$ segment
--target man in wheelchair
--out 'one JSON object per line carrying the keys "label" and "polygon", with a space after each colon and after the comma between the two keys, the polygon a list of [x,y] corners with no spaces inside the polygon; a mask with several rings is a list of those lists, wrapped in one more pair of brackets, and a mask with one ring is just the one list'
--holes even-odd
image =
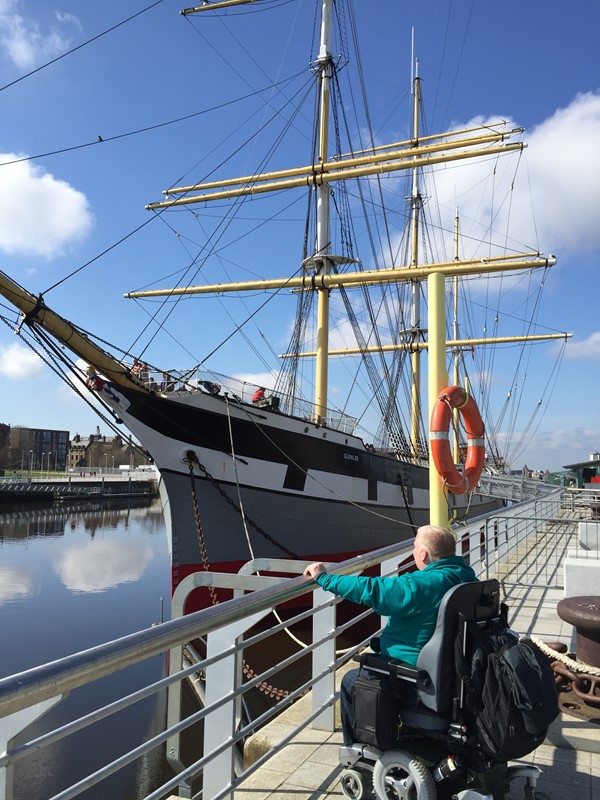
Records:
{"label": "man in wheelchair", "polygon": [[379,578],[329,575],[321,562],[310,565],[304,572],[324,589],[353,602],[364,604],[389,619],[380,636],[371,641],[372,653],[363,653],[356,658],[362,668],[349,671],[343,678],[340,693],[343,742],[340,753],[342,792],[351,800],[360,800],[368,794],[370,782],[379,800],[433,800],[441,798],[503,800],[506,783],[516,777],[526,778],[525,797],[533,798],[539,769],[525,766],[507,768],[507,762],[481,750],[474,735],[474,721],[469,712],[465,682],[469,682],[470,662],[475,647],[468,637],[473,625],[485,630],[506,630],[506,607],[500,604],[498,582],[494,580],[478,582],[474,572],[456,552],[455,538],[448,529],[427,525],[418,529],[414,543],[413,555],[417,571],[394,577]]}

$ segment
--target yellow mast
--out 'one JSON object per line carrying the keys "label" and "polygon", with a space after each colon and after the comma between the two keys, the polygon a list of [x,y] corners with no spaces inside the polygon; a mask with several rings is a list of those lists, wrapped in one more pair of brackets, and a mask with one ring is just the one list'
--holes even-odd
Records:
{"label": "yellow mast", "polygon": [[[458,276],[454,276],[453,283],[454,288],[453,297],[453,314],[454,312],[453,326],[454,340],[458,341],[458,301],[459,281]],[[454,426],[453,424],[454,436],[454,463],[458,464],[460,459],[458,429],[458,410],[454,408],[453,413]],[[454,232],[454,258],[457,263],[459,259],[459,218],[457,212],[455,217]],[[459,367],[460,349],[455,346],[454,353],[454,364],[453,385],[459,385]]]}
{"label": "yellow mast", "polygon": [[[432,411],[439,395],[447,384],[447,380],[445,360],[445,278],[443,273],[438,272],[430,275],[428,279],[428,336],[429,340],[428,357],[428,425],[430,425]],[[444,494],[442,478],[437,473],[433,459],[429,458],[429,469],[430,524],[445,527],[450,527],[449,515],[447,502]]]}
{"label": "yellow mast", "polygon": [[[419,139],[421,144],[415,145],[414,139],[376,147],[364,154],[356,153],[351,157],[341,156],[332,161],[320,162],[315,164],[220,180],[193,184],[170,188],[161,192],[167,196],[186,194],[196,191],[258,183],[302,176],[310,176],[312,181],[315,175],[323,173],[333,173],[345,169],[402,159],[407,160],[406,169],[412,168],[415,158],[462,147],[477,147],[493,143],[502,143],[513,135],[522,133],[524,129],[520,128],[491,132],[486,126],[484,135],[455,138],[481,128],[458,130]],[[435,139],[437,143],[424,145],[422,142]],[[511,148],[520,149],[524,144],[518,143]],[[507,144],[500,149],[507,153]],[[154,208],[157,204],[150,204],[148,208]],[[192,198],[188,198],[183,202],[191,202]]]}
{"label": "yellow mast", "polygon": [[201,6],[188,8],[180,11],[180,15],[190,15],[204,11],[224,8],[232,6],[254,3],[258,0],[220,0],[217,2],[206,2]]}
{"label": "yellow mast", "polygon": [[[552,334],[527,334],[514,336],[458,339],[446,340],[446,348],[467,348],[479,346],[506,344],[525,342],[557,340],[571,338],[572,334],[566,333],[556,333]],[[329,356],[350,356],[373,352],[383,353],[401,350],[408,351],[425,350],[429,348],[428,342],[404,342],[396,344],[370,346],[363,348],[359,347],[340,349],[330,349]],[[298,353],[290,353],[282,354],[280,358],[300,358],[313,357],[317,354],[314,350]]]}
{"label": "yellow mast", "polygon": [[495,272],[519,270],[553,266],[557,259],[553,256],[544,257],[539,254],[527,253],[478,259],[472,259],[456,262],[439,262],[422,266],[330,274],[307,275],[295,277],[182,287],[177,287],[129,292],[123,295],[127,298],[138,298],[200,294],[213,294],[242,291],[267,291],[281,289],[308,289],[333,288],[337,286],[366,286],[427,278],[430,273],[441,272],[446,276],[463,275],[477,275]]}
{"label": "yellow mast", "polygon": [[[328,159],[330,81],[332,65],[330,52],[331,24],[331,0],[323,0],[322,8],[320,50],[318,57],[320,89],[319,138],[319,162],[324,165]],[[327,410],[328,355],[329,337],[329,288],[324,286],[318,290],[317,301],[317,349],[315,371],[315,421],[320,423],[325,421]],[[317,187],[317,228],[315,262],[315,273],[324,276],[330,274],[331,262],[327,257],[330,253],[330,212],[329,191],[326,185],[320,183]],[[320,261],[320,270],[316,267]]]}
{"label": "yellow mast", "polygon": [[5,274],[0,271],[0,294],[25,315],[25,322],[35,322],[87,362],[95,367],[97,371],[118,385],[138,389],[146,387],[131,374],[128,367],[104,351],[82,334],[69,322],[45,306],[42,299],[32,295]]}
{"label": "yellow mast", "polygon": [[[419,461],[419,441],[421,398],[420,350],[416,347],[411,354],[411,441],[412,455],[415,462]],[[411,196],[411,243],[412,247],[411,266],[416,268],[418,264],[418,254],[419,218],[421,202],[419,187],[419,167],[414,167]],[[416,280],[411,282],[411,328],[413,342],[418,342],[420,338],[421,323],[420,318],[420,282]],[[420,81],[418,73],[418,60],[416,66],[416,73],[413,86],[413,138],[415,146],[418,146],[419,136]]]}
{"label": "yellow mast", "polygon": [[[308,173],[303,167],[300,176],[280,180],[276,179],[263,183],[257,182],[262,179],[258,176],[247,178],[248,183],[237,188],[151,203],[145,207],[150,210],[155,210],[199,203],[253,195],[296,188],[310,188],[341,180],[378,175],[406,169],[414,169],[416,163],[420,167],[432,166],[450,161],[458,161],[486,155],[505,154],[510,152],[523,150],[526,146],[523,142],[511,143],[503,143],[493,147],[471,149],[476,142],[466,139],[459,142],[445,143],[444,150],[462,146],[469,148],[452,154],[444,153],[437,155],[421,155],[421,147],[403,151],[394,157],[390,154],[386,157],[371,156],[362,160],[363,166],[347,168],[346,162],[332,162],[328,169],[319,164],[309,168]],[[501,141],[510,134],[496,134],[493,138]],[[266,175],[278,177],[278,173],[266,173]],[[194,188],[204,188],[201,184]],[[235,184],[239,183],[241,179],[236,179]],[[184,187],[180,190],[185,194]]]}

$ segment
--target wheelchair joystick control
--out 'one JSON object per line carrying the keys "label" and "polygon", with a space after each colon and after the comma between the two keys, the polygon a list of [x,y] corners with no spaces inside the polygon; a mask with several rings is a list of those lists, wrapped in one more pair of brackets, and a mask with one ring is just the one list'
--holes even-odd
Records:
{"label": "wheelchair joystick control", "polygon": [[464,766],[461,761],[452,755],[448,755],[440,760],[431,770],[432,777],[436,783],[438,783],[449,778],[457,777],[464,772]]}

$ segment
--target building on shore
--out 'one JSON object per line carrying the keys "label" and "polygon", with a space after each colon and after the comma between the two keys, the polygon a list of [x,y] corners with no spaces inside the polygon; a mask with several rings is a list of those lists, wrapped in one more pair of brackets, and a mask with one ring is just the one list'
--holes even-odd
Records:
{"label": "building on shore", "polygon": [[573,473],[575,484],[577,488],[589,488],[593,483],[595,488],[600,488],[600,452],[595,452],[590,455],[587,461],[577,463],[569,465],[564,465],[564,469],[571,471]]}
{"label": "building on shore", "polygon": [[121,468],[133,469],[152,464],[151,458],[129,437],[125,438],[119,435],[110,436],[102,435],[97,427],[96,433],[85,436],[75,435],[71,441],[69,431],[48,429],[28,428],[0,423],[0,474],[22,473],[58,473],[70,470],[82,470],[99,473]]}
{"label": "building on shore", "polygon": [[0,466],[6,471],[30,471],[65,471],[69,447],[69,431],[49,429],[28,428],[17,426],[3,426],[9,428],[9,447]]}
{"label": "building on shore", "polygon": [[68,470],[86,470],[90,472],[104,472],[121,468],[125,465],[130,469],[150,464],[151,460],[130,438],[126,439],[119,435],[111,436],[102,435],[98,427],[95,434],[87,436],[75,435],[70,444],[68,460]]}

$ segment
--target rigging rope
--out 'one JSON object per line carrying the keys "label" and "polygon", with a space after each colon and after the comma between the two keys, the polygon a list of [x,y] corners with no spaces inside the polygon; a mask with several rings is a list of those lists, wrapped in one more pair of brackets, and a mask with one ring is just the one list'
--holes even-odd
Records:
{"label": "rigging rope", "polygon": [[[106,404],[104,400],[93,392],[94,399],[111,415],[109,416],[101,412],[90,400],[88,395],[90,391],[82,374],[66,356],[63,352],[42,329],[31,325],[25,330],[37,343],[43,352],[47,354],[47,358],[28,340],[23,329],[18,333],[21,340],[61,380],[90,407],[93,412],[117,435],[122,435],[116,423],[117,418],[112,408]],[[1,314],[0,318],[14,333],[14,324]],[[145,455],[145,450],[131,441],[131,447],[137,452]],[[85,388],[87,393],[83,393],[77,385],[77,381]],[[67,373],[64,369],[73,374],[71,378]]]}
{"label": "rigging rope", "polygon": [[[202,524],[199,508],[199,503],[196,489],[194,471],[194,462],[188,458],[188,466],[191,483],[192,500],[194,519],[201,558],[201,565],[205,572],[211,571]],[[262,692],[273,698],[283,699],[288,696],[289,690],[283,690],[266,683],[266,681],[262,681],[257,684],[257,688]],[[258,677],[258,675],[250,666],[244,657],[242,667],[245,676],[250,679]],[[210,585],[207,587],[211,598],[212,605],[215,606],[219,604],[218,596],[214,586]]]}
{"label": "rigging rope", "polygon": [[[250,556],[254,561],[255,557],[246,522],[245,513],[243,507],[237,467],[237,460],[234,447],[229,398],[226,397],[228,424],[232,459],[234,470],[239,505]],[[297,638],[287,627],[283,629],[286,634],[302,648],[306,648],[308,645]],[[281,625],[283,621],[277,612],[273,608],[272,613]],[[256,573],[260,576],[260,571]]]}
{"label": "rigging rope", "polygon": [[14,80],[0,87],[0,92],[39,72],[68,56],[74,53],[115,30],[139,16],[165,1],[163,0],[155,0],[155,2],[135,13],[123,20],[82,43],[25,74]]}

